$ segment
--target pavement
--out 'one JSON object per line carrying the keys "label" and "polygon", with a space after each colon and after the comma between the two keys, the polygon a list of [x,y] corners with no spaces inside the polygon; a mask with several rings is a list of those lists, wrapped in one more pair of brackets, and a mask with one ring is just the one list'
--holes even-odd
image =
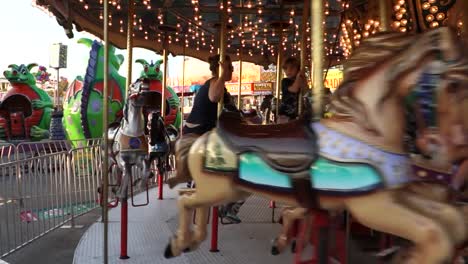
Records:
{"label": "pavement", "polygon": [[[76,225],[82,225],[82,228],[59,228],[43,236],[22,248],[14,252],[3,259],[6,263],[11,264],[64,264],[73,263],[73,260],[75,249],[83,235],[91,225],[95,223],[101,217],[101,212],[99,207],[80,217],[76,218]],[[1,260],[0,264],[4,264]]]}
{"label": "pavement", "polygon": [[[145,207],[131,207],[129,202],[128,253],[130,259],[124,260],[119,260],[120,246],[120,208],[109,210],[109,263],[126,264],[142,263],[173,264],[206,264],[210,263],[223,264],[258,264],[263,263],[276,264],[293,263],[293,254],[289,251],[277,256],[271,256],[270,251],[271,240],[278,234],[280,228],[279,224],[271,222],[272,211],[268,206],[269,201],[257,196],[251,196],[241,208],[239,215],[242,220],[241,224],[219,226],[218,252],[210,252],[210,236],[196,251],[168,260],[163,257],[163,251],[171,235],[175,232],[177,225],[176,192],[165,187],[164,200],[160,201],[156,199],[156,189],[150,189],[150,204]],[[47,234],[4,258],[8,264],[38,264],[63,263],[86,264],[103,263],[103,237],[102,233],[103,225],[100,221],[100,209],[98,208],[76,219],[76,224],[85,226],[81,228],[59,228]],[[375,259],[357,249],[354,243],[350,247],[350,263],[369,264],[377,263]],[[135,203],[143,203],[147,196],[143,193],[135,196]],[[309,248],[309,255],[313,254],[313,248]],[[276,210],[276,219],[280,211]]]}

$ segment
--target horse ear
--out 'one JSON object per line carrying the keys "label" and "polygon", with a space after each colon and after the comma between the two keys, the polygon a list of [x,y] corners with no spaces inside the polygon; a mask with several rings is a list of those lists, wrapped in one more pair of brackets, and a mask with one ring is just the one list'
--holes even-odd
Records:
{"label": "horse ear", "polygon": [[156,64],[161,65],[163,63],[163,59],[159,59],[161,60],[156,61]]}
{"label": "horse ear", "polygon": [[93,41],[91,39],[85,38],[81,38],[76,42],[82,44],[83,44],[90,48],[92,47],[92,45]]}
{"label": "horse ear", "polygon": [[134,62],[139,63],[144,66],[149,64],[146,60],[142,59],[138,59]]}
{"label": "horse ear", "polygon": [[18,65],[14,64],[10,64],[9,66],[8,64],[8,68],[18,68]]}
{"label": "horse ear", "polygon": [[28,70],[31,71],[31,69],[39,65],[36,63],[31,63],[27,65]]}
{"label": "horse ear", "polygon": [[118,57],[119,65],[121,65],[124,61],[124,56],[120,54],[116,55],[117,59]]}

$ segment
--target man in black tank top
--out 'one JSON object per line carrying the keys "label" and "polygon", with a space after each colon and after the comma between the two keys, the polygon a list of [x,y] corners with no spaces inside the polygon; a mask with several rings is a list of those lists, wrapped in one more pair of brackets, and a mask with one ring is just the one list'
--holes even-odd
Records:
{"label": "man in black tank top", "polygon": [[[192,110],[187,119],[186,122],[190,124],[199,124],[198,126],[194,126],[190,127],[186,126],[183,127],[183,134],[195,133],[196,134],[201,135],[211,130],[216,126],[217,118],[217,107],[218,103],[212,102],[209,98],[209,94],[210,84],[213,79],[209,79],[203,86],[201,86],[196,95],[194,100],[194,104]],[[225,108],[231,108],[232,102],[230,95],[225,87],[224,92],[223,100]]]}
{"label": "man in black tank top", "polygon": [[[197,138],[215,127],[217,120],[217,108],[218,102],[226,96],[227,92],[225,88],[225,82],[231,80],[232,77],[233,67],[229,56],[226,56],[225,62],[221,64],[219,55],[214,55],[208,60],[213,77],[210,79],[200,88],[195,97],[193,108],[183,128],[183,135],[176,143],[176,169],[177,173],[175,177],[168,179],[168,183],[171,188],[180,183],[187,182],[193,180],[187,167],[187,156],[191,146]],[[219,65],[223,68],[221,74],[219,74]]]}

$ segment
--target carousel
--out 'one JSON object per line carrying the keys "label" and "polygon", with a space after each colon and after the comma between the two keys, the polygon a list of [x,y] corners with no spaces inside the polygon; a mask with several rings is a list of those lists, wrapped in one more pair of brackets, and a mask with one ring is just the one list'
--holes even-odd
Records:
{"label": "carousel", "polygon": [[[175,225],[164,229],[146,224],[129,226],[127,201],[134,185],[130,166],[142,164],[145,172],[139,184],[148,187],[150,165],[140,158],[149,151],[143,135],[132,128],[143,126],[139,123],[129,127],[129,122],[138,120],[140,108],[155,100],[161,100],[160,109],[166,109],[165,88],[160,97],[146,97],[150,86],[142,78],[133,84],[127,77],[126,92],[129,102],[118,132],[103,133],[105,154],[102,168],[109,168],[114,154],[126,176],[119,180],[116,193],[121,203],[120,227],[109,221],[109,177],[102,177],[103,223],[99,228],[101,253],[86,258],[115,263],[114,245],[120,246],[119,258],[144,263],[146,253],[153,256],[149,261],[179,260],[183,263],[196,263],[205,249],[203,243],[211,233],[210,251],[217,251],[218,221],[218,206],[234,201],[263,197],[269,201],[272,208],[281,207],[281,228],[276,236],[268,233],[273,242],[265,252],[257,252],[262,247],[246,248],[238,238],[232,238],[240,249],[230,248],[237,260],[228,262],[219,256],[202,258],[204,263],[284,263],[285,257],[294,263],[463,263],[468,235],[465,179],[468,175],[468,87],[468,53],[467,48],[468,0],[328,0],[324,1],[296,0],[194,0],[190,1],[128,0],[35,0],[37,6],[54,15],[67,32],[87,31],[104,40],[104,73],[109,69],[109,45],[128,49],[128,73],[132,71],[132,47],[141,47],[155,51],[163,56],[162,87],[166,87],[167,54],[193,57],[206,61],[210,55],[220,54],[222,66],[228,54],[232,60],[251,62],[268,68],[272,64],[276,65],[276,105],[279,106],[283,62],[290,57],[297,57],[309,85],[300,89],[297,104],[300,117],[283,124],[253,125],[243,117],[223,110],[223,102],[219,103],[217,128],[196,139],[185,159],[178,160],[190,175],[176,175],[192,180],[196,187],[167,191],[179,199],[169,207],[158,207],[158,214],[168,217],[175,213]],[[338,66],[344,68],[343,80],[329,101],[324,96],[324,80],[329,69]],[[373,260],[357,260],[350,257],[357,246],[361,250],[366,247]],[[108,124],[108,100],[103,100],[103,125],[106,132]],[[143,235],[128,239],[128,232],[144,228]],[[162,200],[163,178],[159,178],[159,196]],[[148,240],[147,234],[158,232],[157,240]],[[323,119],[325,100],[330,113]],[[104,88],[109,86],[109,76],[104,74]],[[103,98],[109,98],[109,89],[103,89]],[[256,257],[248,259],[249,251],[255,251]],[[312,254],[307,254],[308,245],[313,247]],[[75,262],[84,261],[75,254]],[[133,241],[129,252],[127,240]],[[290,245],[295,253],[287,252]],[[358,236],[363,242],[355,243]],[[242,95],[240,82],[238,95]]]}

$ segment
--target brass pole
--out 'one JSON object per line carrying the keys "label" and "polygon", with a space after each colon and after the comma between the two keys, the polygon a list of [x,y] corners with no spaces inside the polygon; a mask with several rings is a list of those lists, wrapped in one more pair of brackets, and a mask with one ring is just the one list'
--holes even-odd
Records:
{"label": "brass pole", "polygon": [[167,56],[168,56],[167,52],[167,48],[165,44],[164,46],[163,53],[163,65],[164,70],[163,75],[162,89],[161,96],[162,94],[161,111],[161,116],[164,120],[165,119],[166,111],[165,106],[166,108],[165,91],[166,93],[167,80],[167,76],[168,60]]}
{"label": "brass pole", "polygon": [[280,43],[278,47],[277,61],[276,70],[276,90],[275,94],[276,98],[276,110],[275,108],[276,114],[276,122],[278,122],[279,108],[279,100],[281,85],[281,79],[282,75],[281,68],[283,48],[282,43],[282,36],[280,39]]}
{"label": "brass pole", "polygon": [[463,22],[462,29],[462,36],[467,42],[468,40],[468,1],[465,0],[461,2],[463,3],[462,7],[464,11],[465,10],[462,14],[462,24]]}
{"label": "brass pole", "polygon": [[240,48],[239,59],[239,65],[240,63],[239,70],[239,81],[238,92],[238,96],[237,105],[239,110],[241,110],[241,96],[242,78],[242,63],[243,65],[242,56],[242,48]]}
{"label": "brass pole", "polygon": [[102,216],[104,227],[104,235],[103,256],[104,264],[108,264],[108,208],[107,204],[108,198],[108,155],[109,157],[108,148],[108,136],[107,132],[108,126],[108,95],[109,73],[109,42],[108,21],[109,17],[108,13],[109,5],[108,1],[104,1],[104,20],[103,30],[104,46],[104,79],[103,102],[103,149],[104,155],[102,171],[103,185],[103,202],[102,200],[103,207]]}
{"label": "brass pole", "polygon": [[[301,69],[305,72],[307,60],[307,22],[309,19],[309,15],[308,11],[310,10],[310,0],[304,0],[304,4],[301,25],[302,29],[301,40],[301,48],[300,57]],[[302,97],[304,93],[303,87],[300,88],[298,99],[298,112],[299,116],[302,113],[303,103]]]}
{"label": "brass pole", "polygon": [[[241,94],[242,76],[242,57],[243,53],[242,46],[242,39],[240,39],[240,42],[241,44],[239,48],[239,61],[240,65],[239,72],[239,79],[238,96],[237,105],[239,110],[241,110]],[[242,32],[243,30],[243,28],[242,15],[239,16],[241,27]],[[243,0],[240,0],[240,4],[242,8],[243,6]]]}
{"label": "brass pole", "polygon": [[181,97],[182,102],[181,107],[181,126],[180,133],[182,136],[183,132],[182,132],[184,117],[184,103],[185,105],[184,97],[185,79],[185,43],[184,41],[183,48],[183,63],[182,80],[182,93]]}
{"label": "brass pole", "polygon": [[[223,0],[222,3],[223,3],[223,7],[221,19],[221,27],[219,33],[220,34],[219,49],[220,60],[223,64],[225,61],[226,51],[227,33],[226,24],[228,16],[227,9],[227,0]],[[218,116],[222,113],[224,96],[219,102],[218,105]],[[220,65],[219,72],[219,78],[222,73],[222,66]]]}
{"label": "brass pole", "polygon": [[127,31],[127,58],[128,56],[127,71],[128,69],[125,91],[125,95],[128,95],[128,90],[132,82],[132,76],[133,54],[133,27],[135,8],[134,4],[134,0],[128,0],[128,6]]}
{"label": "brass pole", "polygon": [[313,75],[313,91],[314,97],[313,112],[315,116],[315,119],[319,120],[322,116],[323,86],[324,88],[323,73],[323,69],[324,47],[323,41],[324,31],[323,25],[324,13],[324,6],[323,1],[313,1],[311,7],[311,21],[312,25],[311,32],[312,46],[311,44],[312,53]]}
{"label": "brass pole", "polygon": [[381,31],[389,31],[390,26],[389,23],[388,1],[389,0],[379,0],[379,14],[381,25],[380,23]]}

